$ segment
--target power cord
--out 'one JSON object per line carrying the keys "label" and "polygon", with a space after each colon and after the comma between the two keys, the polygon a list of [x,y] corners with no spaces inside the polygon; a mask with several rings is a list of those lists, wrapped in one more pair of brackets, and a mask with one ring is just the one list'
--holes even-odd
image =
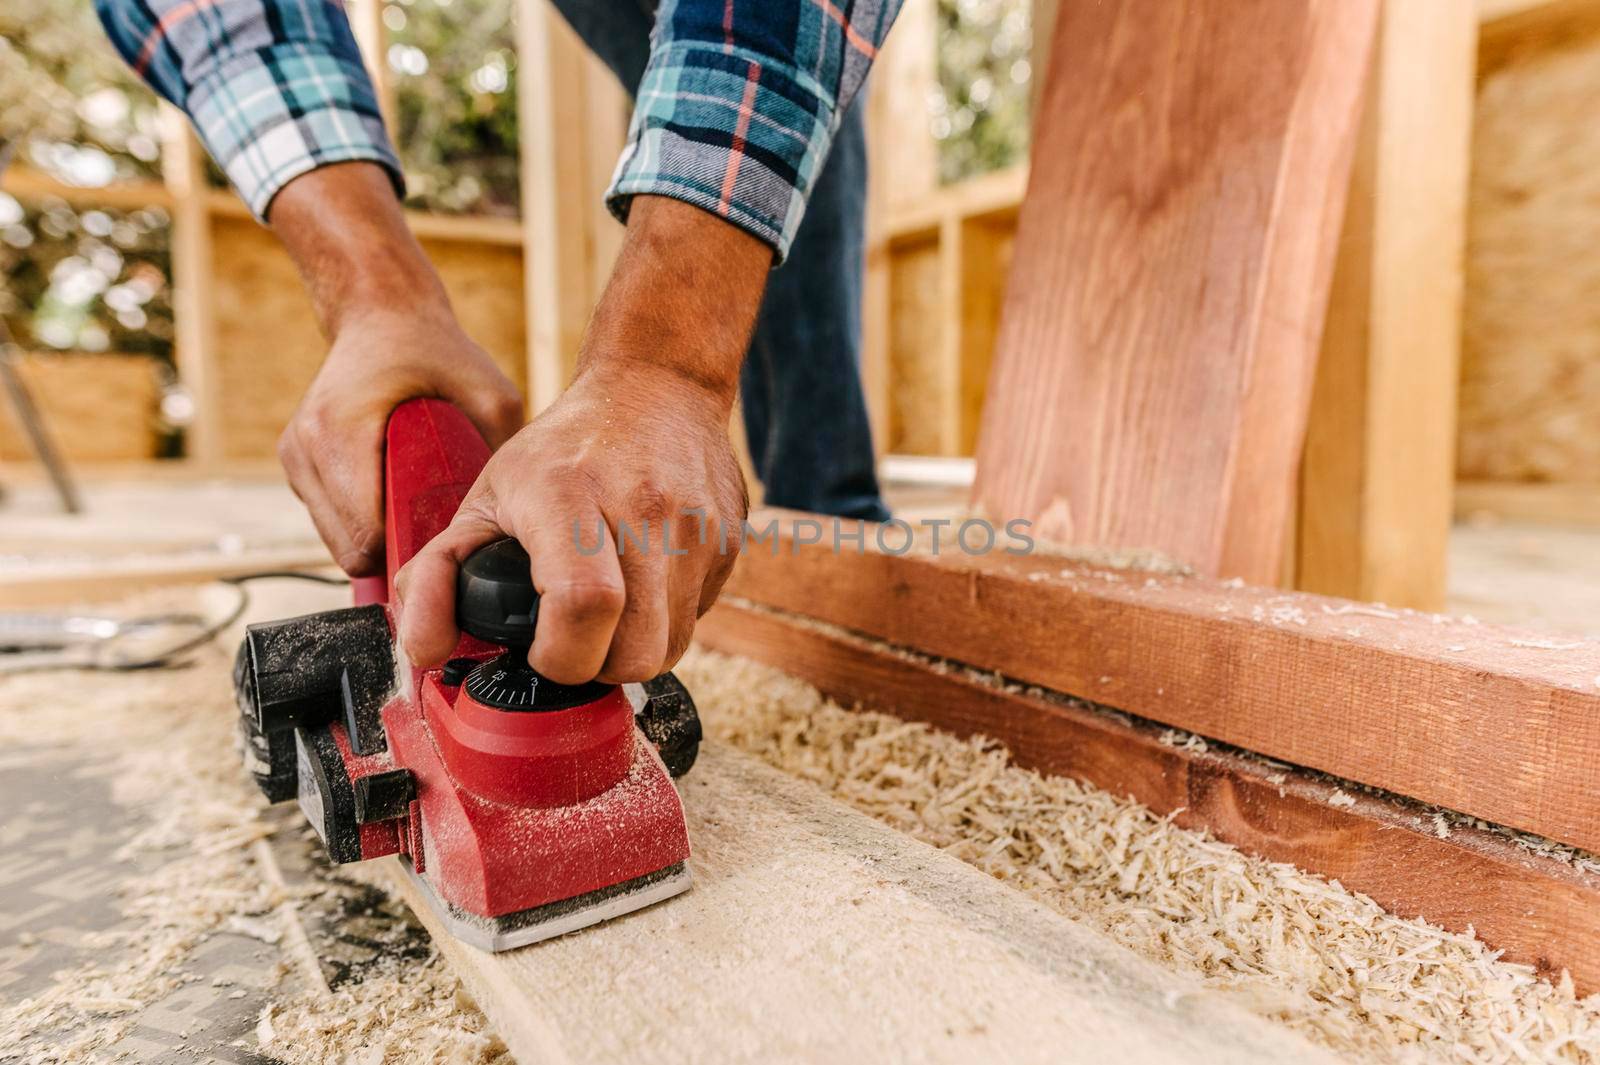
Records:
{"label": "power cord", "polygon": [[[221,578],[219,582],[234,587],[237,598],[224,617],[207,625],[200,616],[192,614],[162,614],[116,621],[117,629],[109,635],[87,642],[64,641],[55,647],[37,646],[31,649],[35,653],[10,656],[0,652],[0,673],[70,668],[79,670],[120,672],[177,667],[185,654],[209,643],[239,620],[249,605],[248,583],[265,579],[292,579],[333,586],[349,586],[349,579],[293,570],[263,570]],[[113,643],[117,634],[166,626],[203,624],[195,635],[143,658],[126,658],[117,654]],[[47,625],[54,619],[35,617],[19,619],[22,624]]]}

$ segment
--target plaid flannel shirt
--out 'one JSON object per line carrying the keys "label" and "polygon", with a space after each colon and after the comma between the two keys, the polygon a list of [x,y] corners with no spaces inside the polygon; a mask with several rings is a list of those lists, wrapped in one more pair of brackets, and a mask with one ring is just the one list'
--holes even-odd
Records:
{"label": "plaid flannel shirt", "polygon": [[[633,194],[669,195],[715,213],[773,245],[780,261],[787,253],[841,117],[859,89],[901,0],[663,0],[630,128],[607,198],[613,213],[624,220]],[[160,94],[188,112],[207,148],[256,215],[263,219],[276,192],[295,177],[328,163],[365,159],[385,166],[403,196],[403,175],[343,8],[336,0],[94,0],[101,19],[120,53]]]}

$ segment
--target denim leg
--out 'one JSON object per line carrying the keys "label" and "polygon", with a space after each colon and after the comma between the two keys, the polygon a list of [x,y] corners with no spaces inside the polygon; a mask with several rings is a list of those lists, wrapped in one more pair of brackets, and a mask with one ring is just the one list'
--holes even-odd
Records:
{"label": "denim leg", "polygon": [[654,25],[656,3],[652,0],[551,0],[553,6],[586,45],[617,77],[623,88],[632,96],[642,78],[650,53],[650,35]]}
{"label": "denim leg", "polygon": [[859,96],[845,117],[811,197],[787,261],[771,274],[741,378],[741,396],[751,457],[769,504],[847,517],[884,521],[889,515],[877,482],[871,434],[860,374],[867,157],[863,101]]}
{"label": "denim leg", "polygon": [[[848,517],[882,521],[890,515],[880,495],[860,371],[867,157],[862,92],[845,117],[813,192],[787,262],[772,273],[741,375],[741,396],[750,455],[768,504]],[[636,89],[648,61],[656,0],[551,0],[556,9],[631,94]]]}

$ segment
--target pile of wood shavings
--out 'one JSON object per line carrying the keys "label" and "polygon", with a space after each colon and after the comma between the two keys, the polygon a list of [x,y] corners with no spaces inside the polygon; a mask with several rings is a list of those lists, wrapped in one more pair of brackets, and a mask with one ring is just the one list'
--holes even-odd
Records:
{"label": "pile of wood shavings", "polygon": [[[201,648],[184,669],[122,673],[52,672],[0,677],[0,747],[38,743],[42,736],[106,761],[115,800],[138,808],[146,826],[110,862],[137,862],[147,872],[131,875],[120,899],[127,926],[93,937],[101,960],[59,972],[48,990],[19,1002],[0,1002],[0,1047],[29,1061],[72,1062],[105,1060],[112,1045],[136,1025],[140,1011],[195,976],[184,968],[196,949],[218,932],[243,930],[271,943],[295,893],[274,886],[252,858],[252,845],[272,831],[263,800],[239,765],[234,738],[236,715],[231,688],[232,640]],[[257,1036],[270,1035],[272,1056],[288,1063],[448,1062],[472,1065],[502,1062],[505,1050],[491,1034],[481,1013],[457,997],[454,979],[436,958],[424,965],[396,966],[331,995],[283,981],[277,1004],[257,1027]],[[144,598],[128,606],[131,613],[195,607],[192,591]]]}
{"label": "pile of wood shavings", "polygon": [[513,1059],[437,953],[421,965],[396,959],[383,971],[328,993],[309,991],[274,1002],[264,1010],[255,1030],[259,1044],[279,1058],[293,1062],[341,1062],[345,1065],[379,1065],[384,1062],[473,1063],[511,1065]]}
{"label": "pile of wood shavings", "polygon": [[1255,859],[1202,834],[1178,828],[1139,805],[1077,782],[1019,769],[998,743],[963,739],[886,715],[842,709],[799,680],[755,663],[695,650],[677,669],[695,696],[710,735],[817,784],[866,813],[952,853],[1159,962],[1196,974],[1261,1013],[1282,1021],[1337,1051],[1374,1060],[1415,1060],[1600,1062],[1600,996],[1577,1001],[1569,979],[1555,986],[1537,979],[1530,968],[1500,961],[1476,939],[1387,914],[1371,900],[1287,865]]}

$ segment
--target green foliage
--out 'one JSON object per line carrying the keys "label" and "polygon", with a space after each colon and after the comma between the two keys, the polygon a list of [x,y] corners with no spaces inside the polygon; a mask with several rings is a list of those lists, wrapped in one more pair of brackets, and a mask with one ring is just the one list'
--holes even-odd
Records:
{"label": "green foliage", "polygon": [[519,204],[514,0],[396,0],[383,8],[390,41],[385,61],[395,87],[398,115],[396,136],[413,205],[438,211],[515,215]]}
{"label": "green foliage", "polygon": [[1031,26],[1028,0],[939,0],[939,91],[931,100],[931,129],[937,142],[941,182],[950,183],[1023,162],[1027,156],[1030,111],[1029,101]]}
{"label": "green foliage", "polygon": [[92,186],[158,174],[159,149],[156,98],[117,58],[87,0],[5,0],[0,6],[0,140],[16,148],[17,157],[71,184]]}
{"label": "green foliage", "polygon": [[[136,352],[171,358],[172,340],[168,217],[159,209],[124,211],[76,208],[52,196],[26,205],[0,192],[0,314],[24,349]],[[127,70],[108,43],[88,0],[4,0],[0,16],[0,137],[20,161],[76,186],[98,186],[121,180],[154,178],[158,172],[157,106],[154,95]]]}

